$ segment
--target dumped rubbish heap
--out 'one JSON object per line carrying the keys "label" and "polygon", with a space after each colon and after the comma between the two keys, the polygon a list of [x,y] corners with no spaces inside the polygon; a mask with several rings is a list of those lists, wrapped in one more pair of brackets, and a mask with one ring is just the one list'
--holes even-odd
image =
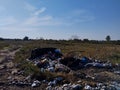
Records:
{"label": "dumped rubbish heap", "polygon": [[48,58],[53,60],[59,58],[61,58],[62,54],[60,50],[56,48],[37,48],[33,50],[32,49],[31,55],[29,59],[30,60],[40,59],[44,58]]}
{"label": "dumped rubbish heap", "polygon": [[[41,81],[35,80],[32,84],[31,86],[34,87],[40,86],[43,82],[47,84],[47,86],[46,90],[84,90],[82,89],[87,90],[117,90],[115,86],[112,84],[105,83],[101,81],[100,80],[97,74],[94,73],[94,75],[89,75],[89,73],[76,73],[77,71],[82,70],[86,70],[86,71],[90,68],[98,69],[107,70],[111,72],[110,70],[114,67],[109,61],[103,62],[102,62],[98,60],[93,60],[87,57],[78,58],[72,57],[64,57],[60,50],[56,48],[39,48],[32,50],[30,58],[27,60],[33,63],[40,69],[40,72],[45,72],[47,71],[53,73],[61,72],[64,73],[74,73],[75,76],[78,77],[81,81],[82,82],[83,79],[88,80],[92,80],[96,82],[94,85],[91,85],[87,83],[77,83],[78,81],[76,83],[66,82],[68,83],[62,82],[66,79],[63,77],[58,77],[54,78],[50,81],[45,80]],[[113,72],[117,73],[120,71],[115,71]],[[60,82],[61,82],[61,84],[57,84]]]}
{"label": "dumped rubbish heap", "polygon": [[[22,77],[22,74],[23,76],[25,72],[24,70],[14,69],[10,66],[9,65],[5,66],[0,65],[0,68],[2,72],[2,70],[7,70],[6,71],[11,73],[7,79],[7,83],[2,81],[0,82],[0,86],[10,86],[25,87],[29,87],[33,89],[35,88],[39,88],[41,90],[120,90],[120,65],[118,64],[114,65],[108,61],[104,62],[103,62],[99,60],[94,60],[85,56],[81,58],[77,58],[72,56],[68,57],[66,57],[61,53],[60,49],[54,48],[37,48],[33,50],[32,49],[30,57],[27,60],[29,64],[29,62],[31,63],[39,68],[39,72],[42,74],[41,76],[37,75],[31,74],[26,77]],[[44,77],[44,74],[50,74],[49,77]],[[2,75],[3,76],[1,71],[0,75]],[[44,86],[42,89],[40,88],[43,86]],[[8,69],[8,66],[9,66],[10,69]],[[19,75],[19,79],[17,78]],[[54,75],[56,76],[51,76]]]}

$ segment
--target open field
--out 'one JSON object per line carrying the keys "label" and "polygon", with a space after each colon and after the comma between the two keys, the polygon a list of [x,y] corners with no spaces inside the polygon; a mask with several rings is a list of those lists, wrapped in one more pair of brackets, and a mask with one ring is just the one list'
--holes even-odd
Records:
{"label": "open field", "polygon": [[[62,41],[50,40],[31,40],[29,41],[1,41],[0,44],[0,48],[1,60],[0,58],[1,63],[1,73],[7,73],[4,75],[1,74],[0,79],[0,81],[7,81],[6,77],[7,78],[10,77],[14,77],[18,79],[19,80],[23,80],[28,76],[32,74],[34,74],[42,79],[50,80],[54,78],[59,76],[63,77],[66,81],[68,81],[72,83],[77,83],[75,82],[81,80],[82,84],[88,83],[90,85],[94,86],[95,83],[101,81],[99,80],[103,80],[103,82],[109,82],[109,80],[116,80],[120,81],[120,80],[119,76],[113,73],[112,70],[113,69],[98,69],[92,68],[86,69],[86,68],[75,71],[72,71],[72,73],[64,73],[60,72],[56,73],[46,72],[43,73],[39,72],[39,68],[30,63],[25,60],[30,57],[31,52],[34,48],[38,48],[51,47],[59,48],[63,54],[64,57],[68,57],[70,56],[80,58],[84,56],[94,59],[104,61],[110,61],[113,65],[116,64],[120,64],[120,46],[118,43],[117,45],[112,43],[97,43],[99,44],[94,43],[77,41],[68,41],[60,40]],[[15,72],[20,70],[24,71],[24,74],[22,75],[14,75],[10,73]],[[92,77],[93,77],[95,73],[100,78],[96,77],[96,80],[94,80],[88,79]],[[9,86],[10,90],[20,89],[20,87],[13,87]],[[86,75],[86,77],[89,72],[90,77],[85,79],[84,75]],[[37,88],[39,89],[44,88],[44,84],[40,87]],[[25,90],[29,90],[31,88],[27,87],[23,89]],[[4,68],[2,65],[7,65],[7,68],[9,69]],[[20,66],[17,67],[15,66],[16,64]],[[77,78],[79,77],[76,75],[80,75],[81,77]],[[107,74],[107,78],[106,76]],[[45,86],[46,88],[46,85]]]}
{"label": "open field", "polygon": [[105,60],[109,60],[114,63],[120,63],[120,45],[112,44],[95,44],[87,42],[83,42],[71,41],[46,41],[42,40],[40,41],[25,41],[21,42],[22,47],[23,46],[20,52],[19,52],[23,57],[24,59],[28,58],[30,54],[32,49],[37,48],[50,47],[54,47],[59,48],[64,55],[66,55],[70,54],[75,55],[80,57],[84,56],[89,57],[94,59]]}

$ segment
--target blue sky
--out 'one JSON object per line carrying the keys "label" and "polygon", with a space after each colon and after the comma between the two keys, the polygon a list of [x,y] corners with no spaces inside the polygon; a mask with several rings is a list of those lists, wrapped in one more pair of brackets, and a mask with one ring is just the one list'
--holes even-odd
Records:
{"label": "blue sky", "polygon": [[73,36],[77,36],[81,39],[87,38],[91,40],[91,39],[96,40],[104,40],[107,35],[110,35],[112,40],[120,40],[120,0],[0,0],[0,37],[7,38],[22,38],[25,36],[27,36],[31,38],[38,38],[42,37],[46,39],[69,39]]}

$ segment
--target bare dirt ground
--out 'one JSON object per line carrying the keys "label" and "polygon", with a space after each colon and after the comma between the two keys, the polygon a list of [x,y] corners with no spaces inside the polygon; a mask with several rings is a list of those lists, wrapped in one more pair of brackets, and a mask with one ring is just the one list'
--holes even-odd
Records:
{"label": "bare dirt ground", "polygon": [[9,83],[17,80],[18,81],[24,81],[26,77],[21,74],[22,73],[18,74],[19,71],[20,73],[19,68],[17,68],[15,64],[13,62],[16,51],[17,52],[21,49],[19,48],[15,49],[11,50],[7,49],[0,50],[0,90],[22,90],[20,89],[24,90],[43,90],[41,86],[39,89],[37,88],[33,88],[29,86],[30,87],[25,86],[27,87],[21,87],[14,85],[9,85]]}
{"label": "bare dirt ground", "polygon": [[5,84],[8,84],[8,81],[16,79],[23,79],[24,77],[23,76],[15,75],[15,74],[18,70],[15,66],[15,64],[13,62],[16,51],[17,53],[20,49],[21,48],[16,48],[18,49],[15,49],[11,51],[8,49],[6,49],[0,50],[0,90],[4,89],[3,90],[8,90],[8,88],[6,89],[7,85]]}

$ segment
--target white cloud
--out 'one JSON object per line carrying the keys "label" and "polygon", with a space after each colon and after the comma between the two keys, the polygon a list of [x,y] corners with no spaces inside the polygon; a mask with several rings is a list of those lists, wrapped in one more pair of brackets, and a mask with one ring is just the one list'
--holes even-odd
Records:
{"label": "white cloud", "polygon": [[17,23],[17,20],[13,17],[8,17],[4,18],[1,18],[0,21],[0,26],[12,25]]}
{"label": "white cloud", "polygon": [[35,11],[34,15],[37,16],[42,13],[45,12],[46,8],[44,7],[42,7],[42,8],[36,11]]}
{"label": "white cloud", "polygon": [[37,8],[34,6],[26,2],[24,4],[24,8],[29,11],[35,11]]}
{"label": "white cloud", "polygon": [[92,21],[96,18],[92,15],[92,13],[86,10],[82,9],[80,10],[75,10],[71,12],[67,18],[69,21],[73,21],[71,22],[77,24],[75,23],[80,23]]}
{"label": "white cloud", "polygon": [[44,13],[46,11],[46,7],[43,7],[39,9],[36,7],[28,3],[25,3],[25,6],[27,10],[31,11],[30,16],[31,17],[26,18],[23,23],[23,25],[32,26],[53,26],[58,25],[56,26],[61,25],[68,25],[66,26],[78,23],[81,23],[91,21],[95,19],[93,15],[90,15],[92,14],[88,11],[83,9],[80,9],[72,11],[66,15],[65,16],[65,13],[63,17],[54,17],[50,15],[45,15],[41,13]]}
{"label": "white cloud", "polygon": [[45,11],[46,13],[46,7],[38,8],[28,3],[24,3],[24,9],[25,9],[30,12],[27,13],[30,15],[23,20],[21,19],[22,20],[17,19],[14,17],[0,18],[0,29],[5,30],[31,30],[31,28],[35,28],[38,29],[42,26],[46,26],[44,27],[49,26],[70,26],[74,24],[79,23],[91,21],[95,18],[87,11],[85,10],[75,10],[69,13],[66,12],[66,14],[64,13],[63,17],[54,16],[56,17],[54,17],[48,14],[44,14]]}
{"label": "white cloud", "polygon": [[37,26],[41,25],[45,25],[43,23],[52,21],[53,19],[53,17],[51,16],[44,16],[42,17],[35,16],[31,17],[27,19],[26,20],[24,23],[26,25],[36,26],[39,25]]}
{"label": "white cloud", "polygon": [[61,21],[56,18],[51,17],[53,16],[45,15],[47,16],[40,17],[36,16],[28,18],[24,23],[24,25],[31,26],[51,26],[62,25],[62,23],[65,23]]}
{"label": "white cloud", "polygon": [[42,13],[45,12],[46,8],[47,7],[44,7],[40,8],[40,9],[30,4],[25,2],[24,4],[24,8],[28,11],[32,13],[33,16],[37,16]]}

